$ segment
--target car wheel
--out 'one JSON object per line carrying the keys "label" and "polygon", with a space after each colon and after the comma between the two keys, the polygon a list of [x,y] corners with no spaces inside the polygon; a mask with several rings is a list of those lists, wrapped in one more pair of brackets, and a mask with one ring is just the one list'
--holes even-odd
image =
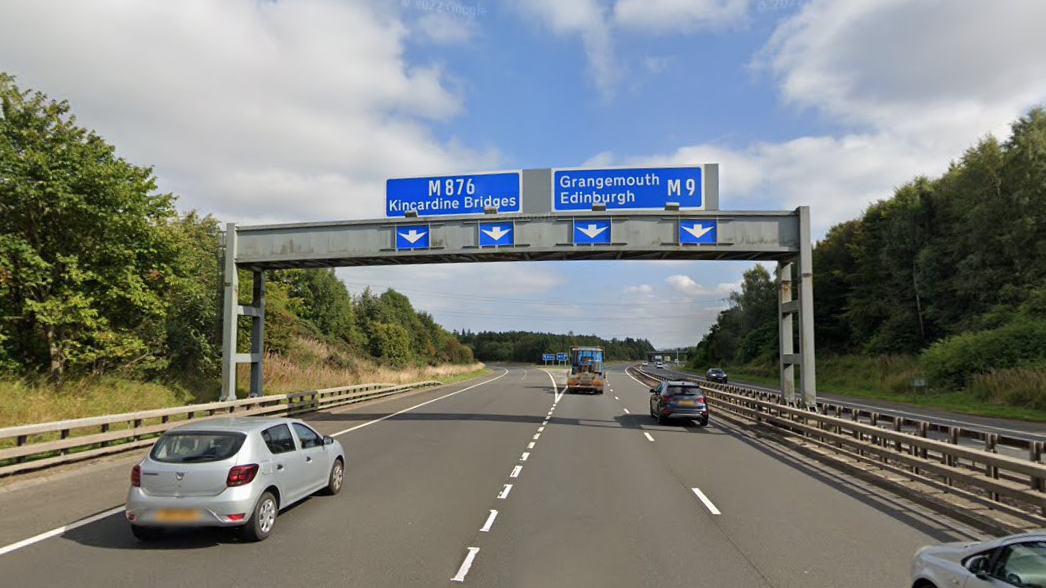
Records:
{"label": "car wheel", "polygon": [[662,415],[657,415],[656,417],[659,425],[667,425],[669,421],[670,420],[666,417]]}
{"label": "car wheel", "polygon": [[163,531],[161,528],[137,525],[131,524],[131,530],[134,537],[140,541],[149,541],[157,539],[161,536]]}
{"label": "car wheel", "polygon": [[698,421],[699,426],[702,427],[706,427],[708,424],[708,418],[703,418]]}
{"label": "car wheel", "polygon": [[342,459],[338,457],[332,467],[329,477],[328,484],[325,490],[326,494],[331,496],[336,495],[341,491],[344,479],[344,465]]}
{"label": "car wheel", "polygon": [[278,512],[278,508],[276,500],[274,496],[271,492],[264,492],[259,499],[255,507],[251,517],[241,531],[242,537],[246,540],[254,542],[261,541],[267,538],[273,531]]}

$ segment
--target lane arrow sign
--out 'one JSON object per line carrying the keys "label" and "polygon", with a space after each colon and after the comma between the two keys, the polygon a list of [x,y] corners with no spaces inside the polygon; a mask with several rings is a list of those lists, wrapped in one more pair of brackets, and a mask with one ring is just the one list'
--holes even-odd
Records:
{"label": "lane arrow sign", "polygon": [[715,228],[715,225],[711,225],[707,227],[698,224],[693,226],[683,226],[682,228],[686,231],[690,233],[696,239],[700,239],[707,233]]}
{"label": "lane arrow sign", "polygon": [[682,244],[714,244],[718,242],[718,221],[714,219],[681,219],[679,222],[679,242]]}
{"label": "lane arrow sign", "polygon": [[495,226],[491,229],[484,229],[483,232],[489,236],[495,241],[500,241],[503,236],[507,235],[511,231],[508,229],[504,229],[499,226]]}
{"label": "lane arrow sign", "polygon": [[591,239],[595,239],[597,235],[598,235],[608,228],[605,226],[599,226],[594,224],[590,224],[586,227],[577,227],[580,232],[581,232]]}
{"label": "lane arrow sign", "polygon": [[399,233],[399,235],[405,239],[410,243],[413,244],[426,235],[426,231],[420,231],[420,232],[415,229],[412,229],[406,233]]}

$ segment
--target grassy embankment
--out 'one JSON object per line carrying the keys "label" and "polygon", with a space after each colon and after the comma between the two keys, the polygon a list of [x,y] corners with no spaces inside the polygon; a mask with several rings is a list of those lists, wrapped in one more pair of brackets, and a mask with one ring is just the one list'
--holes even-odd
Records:
{"label": "grassy embankment", "polygon": [[[218,380],[185,381],[173,380],[147,382],[112,376],[102,376],[67,382],[60,386],[43,381],[0,378],[0,427],[177,406],[216,401],[221,390]],[[315,340],[299,338],[288,356],[271,355],[266,358],[264,378],[266,394],[278,394],[296,391],[377,382],[396,384],[432,380],[450,383],[479,376],[491,371],[481,364],[395,367],[380,365],[366,358],[348,357]],[[241,365],[238,380],[240,387],[239,396],[245,398],[250,366]]]}
{"label": "grassy embankment", "polygon": [[[871,357],[847,355],[817,358],[817,378],[820,391],[855,397],[885,400],[976,415],[1034,421],[1046,421],[1046,366],[1006,369],[973,376],[965,390],[941,390],[917,391],[911,388],[912,379],[925,373],[917,358],[908,356],[893,356]],[[721,366],[735,379],[776,386],[778,382],[777,366],[764,363]]]}

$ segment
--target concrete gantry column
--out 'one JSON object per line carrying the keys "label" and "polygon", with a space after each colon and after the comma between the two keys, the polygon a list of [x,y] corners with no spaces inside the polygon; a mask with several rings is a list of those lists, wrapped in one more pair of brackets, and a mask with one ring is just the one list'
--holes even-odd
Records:
{"label": "concrete gantry column", "polygon": [[793,300],[792,289],[792,262],[778,262],[778,272],[780,281],[778,318],[779,322],[779,371],[782,399],[786,404],[795,405],[795,387],[794,364],[791,359],[794,355],[793,340],[793,317],[795,313],[794,307],[797,303]]}
{"label": "concrete gantry column", "polygon": [[222,322],[223,329],[222,348],[222,366],[221,397],[223,401],[234,400],[236,396],[236,361],[238,318],[238,271],[235,261],[237,253],[237,232],[235,223],[227,223],[225,235],[224,272],[224,298]]}
{"label": "concrete gantry column", "polygon": [[813,274],[811,232],[809,207],[803,206],[797,209],[799,216],[799,239],[800,251],[798,268],[800,284],[799,293],[800,309],[799,313],[801,368],[800,373],[803,402],[807,408],[816,408],[816,388],[813,295]]}
{"label": "concrete gantry column", "polygon": [[257,270],[253,271],[253,289],[251,314],[252,322],[251,349],[251,366],[250,397],[257,397],[262,395],[263,368],[264,354],[264,322],[265,286],[264,271]]}

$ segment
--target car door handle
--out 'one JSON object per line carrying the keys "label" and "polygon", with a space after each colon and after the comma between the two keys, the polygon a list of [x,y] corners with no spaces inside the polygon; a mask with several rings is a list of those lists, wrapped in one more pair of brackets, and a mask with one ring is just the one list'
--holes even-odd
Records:
{"label": "car door handle", "polygon": [[305,460],[307,461],[305,462],[312,462],[313,460],[311,456],[306,456]]}
{"label": "car door handle", "polygon": [[284,464],[280,463],[281,464],[276,464],[276,468],[278,471],[282,471],[284,468],[285,467]]}

